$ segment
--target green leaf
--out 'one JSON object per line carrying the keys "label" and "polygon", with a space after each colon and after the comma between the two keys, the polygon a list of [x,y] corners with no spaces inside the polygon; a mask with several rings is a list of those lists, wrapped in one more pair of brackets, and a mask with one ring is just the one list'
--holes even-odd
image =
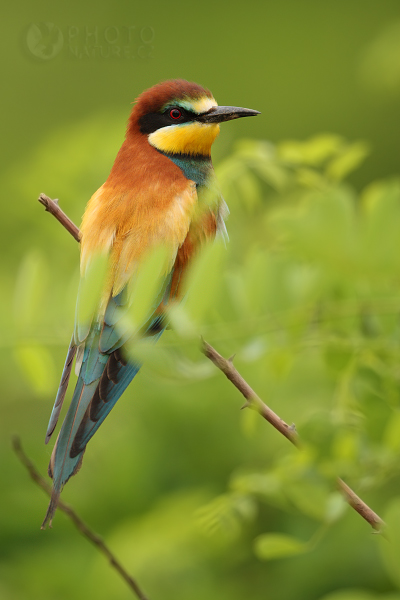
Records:
{"label": "green leaf", "polygon": [[293,261],[293,254],[297,260],[306,259],[309,265],[316,264],[322,265],[328,273],[332,273],[332,267],[339,271],[341,275],[354,264],[354,246],[356,242],[354,233],[355,211],[354,197],[347,189],[339,188],[334,190],[305,192],[301,197],[302,201],[296,209],[287,207],[279,211],[275,211],[268,220],[268,226],[281,242],[282,246]]}
{"label": "green leaf", "polygon": [[285,347],[275,347],[270,350],[267,355],[266,359],[266,363],[268,367],[268,370],[276,379],[281,380],[288,376],[293,365],[294,359],[294,354],[292,349]]}
{"label": "green leaf", "polygon": [[254,170],[259,176],[262,179],[274,189],[283,192],[285,188],[289,185],[290,180],[290,176],[286,169],[281,165],[277,162],[273,162],[259,161],[253,165]]}
{"label": "green leaf", "polygon": [[[106,275],[109,259],[107,254],[98,254],[92,257],[83,276],[81,277],[78,296],[76,325],[77,329],[76,333],[79,341],[83,340],[86,336],[91,324],[95,312],[98,308],[101,301],[106,279]],[[107,300],[105,297],[103,300]]]}
{"label": "green leaf", "polygon": [[[346,463],[351,464],[356,462],[359,455],[359,434],[357,430],[338,430],[332,445],[332,454]],[[351,408],[352,399],[344,398],[340,398],[341,406],[345,405],[347,408]]]}
{"label": "green leaf", "polygon": [[343,144],[343,138],[333,134],[321,134],[304,141],[290,140],[281,142],[278,146],[278,154],[281,160],[297,164],[314,165],[319,165],[328,158],[336,154]]}
{"label": "green leaf", "polygon": [[248,171],[244,172],[241,177],[237,179],[237,189],[243,203],[249,211],[252,211],[259,206],[260,206],[262,198],[261,189],[259,181],[255,175]]}
{"label": "green leaf", "polygon": [[400,587],[400,572],[399,568],[400,562],[400,499],[397,498],[391,502],[386,512],[382,516],[386,525],[385,530],[385,536],[379,536],[379,543],[384,565],[388,574],[397,587]]}
{"label": "green leaf", "polygon": [[297,555],[302,554],[308,551],[308,544],[300,541],[293,537],[281,534],[263,534],[256,538],[254,547],[255,553],[260,560],[267,560],[284,558]]}
{"label": "green leaf", "polygon": [[231,482],[231,487],[236,490],[240,491],[247,494],[259,494],[268,496],[269,494],[273,494],[281,490],[281,482],[280,478],[276,477],[274,473],[260,473],[256,472],[240,476],[240,474],[234,476]]}
{"label": "green leaf", "polygon": [[326,185],[326,181],[324,177],[317,171],[310,168],[298,168],[296,171],[296,179],[299,185],[309,188],[323,189]]}
{"label": "green leaf", "polygon": [[326,513],[326,507],[329,495],[329,490],[327,485],[322,482],[303,480],[296,481],[289,481],[285,483],[284,491],[289,500],[303,513],[317,520],[324,520]]}
{"label": "green leaf", "polygon": [[175,370],[174,358],[171,352],[164,348],[160,344],[156,344],[152,338],[139,338],[138,336],[134,336],[125,344],[129,355],[133,362],[146,365],[146,367],[151,369],[160,376],[165,376],[169,377]]}
{"label": "green leaf", "polygon": [[217,240],[204,247],[200,253],[195,258],[190,266],[185,285],[185,289],[187,296],[184,301],[184,307],[190,319],[195,322],[200,323],[206,314],[213,306],[217,295],[221,280],[221,274],[223,271],[223,262],[227,254],[225,245],[221,240]]}
{"label": "green leaf", "polygon": [[266,251],[261,251],[257,249],[251,249],[248,253],[245,260],[245,264],[242,269],[230,274],[231,279],[232,293],[234,297],[235,304],[239,307],[243,316],[248,315],[253,316],[265,314],[265,299],[268,284],[267,277],[267,272],[269,259]]}
{"label": "green leaf", "polygon": [[347,509],[348,505],[344,498],[342,494],[338,492],[333,492],[327,499],[325,513],[325,521],[329,523],[333,523],[339,520],[343,516]]}
{"label": "green leaf", "polygon": [[186,309],[182,304],[172,303],[166,307],[169,322],[171,327],[180,337],[189,339],[191,338],[195,338],[199,339],[200,333],[198,326],[193,320]]}
{"label": "green leaf", "polygon": [[339,337],[327,341],[323,350],[324,359],[328,367],[335,373],[339,374],[346,370],[354,359],[354,350],[348,343],[348,339]]}
{"label": "green leaf", "polygon": [[129,302],[129,315],[132,320],[134,329],[140,329],[153,313],[156,308],[161,301],[163,289],[167,274],[170,268],[170,257],[167,247],[158,246],[146,254],[146,255],[139,265],[130,285]]}
{"label": "green leaf", "polygon": [[366,264],[366,268],[374,274],[380,275],[393,272],[400,269],[400,258],[398,250],[398,233],[400,229],[400,184],[398,180],[382,182],[377,182],[367,187],[362,196],[363,217],[361,230],[362,242],[360,253]]}
{"label": "green leaf", "polygon": [[277,190],[283,190],[289,182],[290,177],[285,167],[277,160],[275,147],[271,144],[265,141],[245,140],[240,140],[235,145],[235,150],[236,168],[232,174],[232,178],[240,184],[241,179],[244,173],[243,168],[245,166],[252,169],[258,176],[273,188]]}
{"label": "green leaf", "polygon": [[46,291],[48,279],[48,274],[47,265],[43,254],[36,250],[31,250],[24,258],[19,268],[17,275],[14,296],[14,317],[17,331],[24,333],[38,323],[44,306],[44,298]]}
{"label": "green leaf", "polygon": [[400,452],[400,412],[393,412],[388,422],[384,435],[384,443],[385,447],[395,452]]}
{"label": "green leaf", "polygon": [[55,374],[54,363],[52,355],[45,346],[39,344],[21,345],[14,347],[14,356],[21,369],[24,373],[37,395],[46,395],[53,392],[55,388]]}
{"label": "green leaf", "polygon": [[326,172],[327,177],[335,181],[341,181],[350,173],[358,168],[369,154],[371,150],[368,143],[360,141],[348,145],[339,156],[336,157],[331,160],[327,167]]}
{"label": "green leaf", "polygon": [[254,519],[256,512],[256,506],[254,500],[248,496],[235,493],[231,493],[218,496],[210,502],[197,511],[197,516],[200,524],[208,534],[221,534],[228,538],[233,539],[238,536],[245,521],[250,521]]}

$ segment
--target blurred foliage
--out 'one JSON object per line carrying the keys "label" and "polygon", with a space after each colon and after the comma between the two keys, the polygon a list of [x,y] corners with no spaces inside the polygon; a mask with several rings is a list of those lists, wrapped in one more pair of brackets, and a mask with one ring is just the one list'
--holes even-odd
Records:
{"label": "blurred foliage", "polygon": [[[68,484],[63,496],[100,532],[152,599],[265,598],[265,588],[272,597],[336,600],[400,599],[399,493],[400,423],[399,360],[400,356],[399,283],[400,180],[374,181],[359,192],[345,181],[370,152],[365,141],[350,142],[340,136],[324,133],[303,141],[288,140],[275,145],[262,141],[242,140],[217,168],[217,176],[231,212],[228,222],[230,243],[211,245],[191,268],[188,299],[170,313],[173,328],[163,334],[156,345],[135,339],[128,350],[145,365],[88,447],[81,473]],[[28,247],[15,273],[11,312],[2,310],[3,348],[14,357],[3,374],[3,405],[8,417],[3,432],[2,491],[0,589],[3,598],[119,598],[131,597],[126,587],[59,513],[50,532],[37,531],[47,504],[10,452],[7,437],[12,429],[21,433],[29,452],[44,472],[50,451],[40,444],[72,329],[74,300],[77,288],[77,245],[50,216],[41,213],[35,220],[44,237]],[[263,400],[289,423],[294,422],[305,445],[299,453],[253,411],[238,411],[242,400],[238,393],[199,351],[199,334],[226,356],[236,353],[235,365]],[[334,482],[341,475],[388,523],[387,536],[371,536],[369,527],[344,501]],[[159,272],[163,257],[155,253],[144,266],[137,288],[146,288],[150,270]],[[88,159],[71,163],[71,180],[79,181]],[[78,134],[90,145],[95,130],[92,119]],[[147,313],[138,298],[131,319]],[[62,132],[66,146],[77,136]]]}
{"label": "blurred foliage", "polygon": [[396,20],[386,25],[376,36],[374,40],[368,45],[363,54],[360,66],[360,77],[364,84],[376,92],[390,94],[398,94],[400,90],[400,21]]}
{"label": "blurred foliage", "polygon": [[[193,271],[188,301],[170,315],[173,326],[155,346],[136,339],[129,351],[145,365],[89,445],[80,474],[71,480],[62,495],[106,540],[153,600],[230,600],[280,598],[287,600],[400,600],[398,566],[400,411],[398,407],[398,183],[400,144],[399,1],[352,0],[346,3],[290,0],[250,4],[206,2],[188,18],[188,5],[152,3],[33,2],[5,4],[2,22],[2,134],[0,142],[3,217],[0,223],[3,261],[0,276],[1,419],[0,424],[0,599],[132,598],[126,586],[60,512],[51,531],[39,531],[48,501],[30,480],[10,449],[10,434],[19,433],[28,453],[45,474],[51,450],[42,443],[73,326],[79,271],[79,246],[35,201],[40,191],[59,198],[63,209],[78,225],[88,198],[104,182],[123,138],[128,106],[141,90],[169,77],[184,77],[209,87],[219,102],[258,109],[262,116],[224,125],[212,153],[230,213],[227,225],[231,242],[210,248]],[[305,444],[300,454],[253,411],[238,411],[244,399],[199,351],[200,333],[226,357],[236,354],[235,364],[256,392],[289,423],[294,422]],[[339,474],[388,522],[387,537],[371,535],[369,526],[343,502],[334,485]],[[110,56],[128,30],[133,30],[129,58]],[[259,141],[241,141],[232,149],[234,140],[246,135]]]}

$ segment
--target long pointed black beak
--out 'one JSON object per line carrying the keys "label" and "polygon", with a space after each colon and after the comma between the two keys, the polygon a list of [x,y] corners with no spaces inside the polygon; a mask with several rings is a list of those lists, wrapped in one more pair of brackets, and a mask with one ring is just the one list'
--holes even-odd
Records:
{"label": "long pointed black beak", "polygon": [[255,110],[245,108],[226,106],[217,106],[212,108],[205,113],[201,114],[196,117],[196,120],[202,123],[218,123],[235,119],[243,117],[255,116],[261,113]]}

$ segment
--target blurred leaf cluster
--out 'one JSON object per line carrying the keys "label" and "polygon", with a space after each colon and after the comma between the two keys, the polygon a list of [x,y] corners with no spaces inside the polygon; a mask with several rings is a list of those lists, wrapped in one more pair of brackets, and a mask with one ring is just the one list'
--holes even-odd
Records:
{"label": "blurred leaf cluster", "polygon": [[[243,252],[241,263],[227,268],[224,292],[211,294],[209,321],[203,328],[212,338],[243,336],[239,357],[264,369],[265,400],[272,403],[285,390],[285,404],[296,399],[301,402],[304,392],[296,386],[299,367],[308,372],[309,399],[303,405],[296,422],[307,447],[300,453],[278,457],[265,469],[232,475],[229,493],[213,500],[202,512],[202,519],[210,531],[233,532],[255,515],[257,504],[266,503],[285,511],[296,511],[320,523],[309,540],[302,540],[280,533],[265,533],[254,539],[255,554],[264,561],[311,551],[328,528],[344,515],[346,505],[334,486],[335,475],[348,478],[364,493],[385,484],[399,473],[400,422],[399,357],[399,290],[400,256],[398,252],[398,237],[400,230],[400,180],[374,182],[358,194],[342,181],[368,154],[368,146],[362,142],[349,143],[337,136],[326,134],[302,142],[288,141],[274,147],[266,143],[247,141],[239,143],[235,153],[219,167],[219,178],[228,197],[246,202],[245,208],[258,222],[254,242]],[[400,550],[383,544],[388,574],[397,581]],[[251,506],[251,510],[240,511],[242,505]],[[235,316],[226,323],[226,314]],[[315,382],[324,387],[315,390]]]}
{"label": "blurred leaf cluster", "polygon": [[[330,600],[398,600],[400,552],[398,541],[400,472],[400,355],[399,282],[400,180],[375,181],[359,192],[346,184],[346,177],[363,162],[370,149],[364,141],[350,142],[334,134],[322,134],[304,141],[290,140],[275,144],[243,139],[217,168],[217,177],[231,212],[227,225],[231,242],[211,245],[193,266],[187,300],[169,312],[172,328],[164,333],[156,345],[133,342],[129,352],[145,361],[141,372],[88,447],[82,471],[63,493],[103,534],[153,599],[264,598],[267,585],[272,597]],[[4,321],[4,345],[12,351],[18,383],[13,393],[21,396],[11,422],[30,421],[21,431],[28,436],[30,449],[43,469],[48,458],[36,442],[43,432],[72,328],[77,279],[76,242],[70,240],[71,252],[61,273],[57,266],[56,237],[65,235],[55,221],[43,226],[54,231],[49,238],[54,254],[37,245],[23,256],[15,279],[12,316]],[[99,598],[128,598],[128,591],[90,550],[77,542],[66,521],[58,515],[51,536],[35,537],[46,504],[21,473],[4,504],[9,510],[18,496],[19,517],[1,517],[4,543],[10,543],[25,574],[23,582],[4,557],[4,598],[25,598],[27,591],[40,593],[40,598],[85,598],[89,592]],[[294,422],[304,444],[299,453],[252,411],[238,411],[241,400],[237,392],[199,351],[200,334],[226,356],[236,353],[235,365],[262,399],[289,423]],[[387,521],[389,542],[381,536],[369,536],[368,526],[346,504],[334,485],[337,476],[343,477]],[[86,165],[75,163],[77,182]],[[44,583],[44,570],[58,572]],[[11,472],[10,460],[2,467],[4,475]],[[16,545],[16,530],[26,549]],[[93,125],[79,135],[90,137]]]}

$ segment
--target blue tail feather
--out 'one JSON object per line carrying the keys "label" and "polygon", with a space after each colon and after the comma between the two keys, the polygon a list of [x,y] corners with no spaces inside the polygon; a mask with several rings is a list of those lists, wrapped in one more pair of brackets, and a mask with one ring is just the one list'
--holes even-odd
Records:
{"label": "blue tail feather", "polygon": [[[110,298],[102,323],[93,321],[84,341],[76,338],[77,327],[70,346],[54,408],[51,416],[46,439],[48,439],[54,430],[65,394],[74,357],[79,346],[82,357],[78,378],[71,402],[53,451],[49,467],[49,474],[53,479],[52,495],[42,528],[52,521],[63,486],[80,468],[86,445],[105,419],[129,384],[141,368],[140,364],[128,362],[124,355],[123,345],[129,337],[130,332],[122,332],[116,325],[125,311],[126,294],[122,292],[118,296]],[[156,341],[166,327],[161,315],[151,318],[145,326],[145,332]]]}
{"label": "blue tail feather", "polygon": [[114,351],[110,354],[103,354],[98,350],[99,335],[89,336],[91,346],[85,349],[81,369],[70,405],[55,446],[53,452],[48,472],[53,479],[53,486],[52,497],[42,527],[52,520],[62,488],[72,475],[76,473],[81,464],[86,445],[115,405],[117,401],[140,369],[141,365],[126,362],[121,349]]}
{"label": "blue tail feather", "polygon": [[86,417],[84,418],[76,435],[71,454],[78,456],[84,450],[86,445],[115,405],[117,401],[140,369],[141,365],[129,364],[121,368],[121,374],[117,384],[110,383],[106,402],[102,401],[95,411],[91,411],[89,405]]}

